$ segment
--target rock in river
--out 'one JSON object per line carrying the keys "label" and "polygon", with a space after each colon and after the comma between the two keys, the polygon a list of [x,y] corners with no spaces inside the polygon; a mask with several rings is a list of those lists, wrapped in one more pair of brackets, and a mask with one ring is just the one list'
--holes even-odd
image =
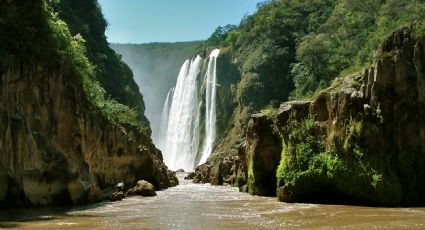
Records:
{"label": "rock in river", "polygon": [[156,194],[154,186],[150,183],[146,181],[142,180],[139,180],[136,185],[136,186],[127,191],[127,196],[135,195],[148,196],[156,196]]}

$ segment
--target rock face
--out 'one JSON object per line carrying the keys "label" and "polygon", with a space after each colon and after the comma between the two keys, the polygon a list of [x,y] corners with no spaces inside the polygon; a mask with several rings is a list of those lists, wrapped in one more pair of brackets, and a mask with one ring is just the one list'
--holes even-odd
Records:
{"label": "rock face", "polygon": [[[111,123],[90,106],[84,93],[81,76],[60,65],[53,65],[48,61],[39,60],[35,57],[28,61],[25,55],[17,57],[13,65],[0,65],[0,208],[18,206],[35,206],[81,204],[97,201],[101,194],[101,190],[112,187],[120,181],[130,185],[141,179],[150,180],[157,189],[165,188],[178,184],[177,177],[163,164],[161,152],[154,147],[150,138],[141,133],[134,131],[130,133]],[[8,1],[8,6],[19,12],[27,12],[26,8],[34,9],[33,14],[23,15],[29,21],[43,20],[44,14],[40,12],[45,1],[32,1],[22,5],[16,1]],[[38,24],[34,23],[34,31],[38,30]],[[48,34],[40,34],[37,36],[48,36]],[[30,50],[26,55],[33,55]]]}
{"label": "rock face", "polygon": [[282,105],[278,115],[278,126],[283,138],[283,146],[282,157],[277,174],[278,185],[277,194],[280,200],[288,202],[296,201],[305,202],[349,202],[386,205],[424,205],[425,167],[425,39],[416,37],[412,28],[405,28],[395,32],[385,41],[380,50],[379,57],[372,66],[360,74],[336,80],[330,88],[318,96],[314,101],[305,103],[289,102]]}
{"label": "rock face", "polygon": [[240,161],[238,157],[227,156],[229,157],[218,158],[211,160],[206,163],[199,166],[194,170],[196,171],[191,173],[184,179],[193,179],[193,183],[210,183],[213,185],[223,185],[224,183],[232,185],[235,185],[237,181],[237,173],[240,165]]}
{"label": "rock face", "polygon": [[156,196],[155,188],[152,184],[148,182],[143,180],[139,180],[136,185],[136,186],[127,191],[126,195],[129,196],[135,195],[146,196]]}
{"label": "rock face", "polygon": [[148,137],[135,133],[132,138],[94,112],[87,109],[89,107],[83,95],[81,86],[75,83],[71,76],[64,76],[53,74],[46,74],[41,65],[36,68],[24,71],[19,68],[13,69],[2,75],[0,110],[0,146],[1,156],[0,179],[2,183],[0,191],[0,201],[24,205],[81,204],[97,200],[101,188],[111,186],[123,180],[126,184],[134,184],[140,177],[152,181],[158,189],[170,187],[177,184],[176,176],[163,165],[160,151],[155,148]]}
{"label": "rock face", "polygon": [[264,114],[254,114],[248,124],[246,139],[246,148],[245,150],[248,173],[247,184],[248,192],[253,195],[270,196],[274,196],[276,189],[276,170],[279,162],[282,149],[281,148],[281,140],[278,132],[270,117]]}

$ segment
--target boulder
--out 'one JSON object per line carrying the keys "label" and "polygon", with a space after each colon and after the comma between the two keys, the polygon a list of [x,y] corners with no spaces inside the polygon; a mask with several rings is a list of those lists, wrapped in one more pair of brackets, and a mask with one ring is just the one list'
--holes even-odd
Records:
{"label": "boulder", "polygon": [[157,195],[155,189],[155,187],[150,183],[144,180],[139,180],[136,185],[136,186],[127,191],[126,195],[129,196],[135,195],[146,196],[155,196]]}
{"label": "boulder", "polygon": [[123,192],[124,190],[125,185],[124,182],[122,182],[118,183],[115,187],[115,192]]}
{"label": "boulder", "polygon": [[112,202],[116,201],[120,201],[124,199],[125,197],[125,196],[124,192],[120,191],[118,192],[114,192],[111,197],[110,200]]}

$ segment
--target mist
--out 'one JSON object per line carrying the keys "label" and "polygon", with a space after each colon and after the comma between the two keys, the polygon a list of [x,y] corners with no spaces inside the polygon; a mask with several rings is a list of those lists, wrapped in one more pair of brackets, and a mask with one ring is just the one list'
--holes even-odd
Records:
{"label": "mist", "polygon": [[152,130],[152,139],[156,144],[160,124],[163,105],[169,89],[175,86],[179,71],[181,66],[185,60],[195,55],[198,47],[201,43],[199,40],[192,42],[164,43],[134,44],[110,44],[111,48],[115,50],[118,54],[122,55],[123,60],[129,65],[133,72],[135,80],[139,87],[144,99],[146,109],[145,114],[150,122]]}

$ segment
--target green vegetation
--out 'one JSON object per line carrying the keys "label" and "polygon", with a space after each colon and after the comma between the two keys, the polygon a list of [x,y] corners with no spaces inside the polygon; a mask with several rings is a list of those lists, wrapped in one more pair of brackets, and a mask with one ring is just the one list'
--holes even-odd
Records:
{"label": "green vegetation", "polygon": [[150,130],[149,123],[144,114],[145,109],[142,95],[140,94],[139,89],[133,78],[132,72],[130,69],[112,49],[110,49],[105,36],[105,31],[107,24],[103,16],[99,5],[96,0],[49,0],[49,4],[54,12],[58,12],[58,17],[66,22],[65,27],[69,28],[70,33],[81,38],[80,41],[84,41],[81,45],[85,47],[85,55],[92,66],[93,77],[89,78],[84,81],[89,98],[102,112],[109,120],[122,124],[127,127],[130,124],[150,135]]}
{"label": "green vegetation", "polygon": [[[245,129],[248,121],[253,112],[259,111],[269,104],[277,108],[279,103],[287,100],[290,93],[294,89],[294,84],[290,76],[291,64],[295,62],[296,50],[296,45],[302,37],[316,30],[319,25],[324,22],[332,10],[334,4],[330,1],[323,1],[309,0],[307,1],[270,1],[260,4],[257,12],[253,15],[245,17],[238,27],[218,28],[211,38],[207,40],[207,45],[215,46],[219,45],[224,46],[223,51],[229,56],[232,64],[236,65],[239,71],[237,75],[240,79],[238,83],[232,86],[232,93],[237,104],[232,115],[232,124],[224,132],[226,136],[222,146],[223,152],[230,153],[235,151]],[[218,133],[219,137],[223,133]]]}
{"label": "green vegetation", "polygon": [[[115,79],[114,84],[119,85],[127,81],[131,86],[132,77],[130,69],[124,64],[112,50],[105,49],[103,54],[98,49],[92,47],[91,43],[103,43],[107,46],[106,39],[103,34],[105,23],[95,0],[84,1],[84,4],[73,7],[62,5],[70,3],[69,1],[52,1],[36,0],[37,2],[30,4],[10,3],[0,11],[3,16],[0,28],[0,33],[9,35],[0,37],[0,72],[16,67],[40,65],[56,70],[60,70],[61,74],[73,79],[78,84],[83,86],[88,100],[95,110],[104,117],[128,131],[136,129],[146,134],[150,132],[149,125],[144,118],[141,97],[136,86],[137,91],[132,91],[131,87],[118,88],[111,91],[105,90],[101,80],[104,76],[102,72],[109,72],[108,68],[119,68],[109,73],[114,73]],[[80,17],[78,23],[71,20],[67,22],[62,20],[63,13],[53,13],[60,8],[78,10],[76,9],[92,10],[91,17],[99,17],[96,19]],[[77,28],[76,24],[86,22],[85,27],[95,27],[84,31],[77,29],[73,34],[68,27]],[[103,56],[104,61],[109,63],[103,65],[93,56]],[[113,97],[118,94],[127,95],[126,97]],[[34,5],[40,8],[34,10]],[[18,17],[21,20],[13,20]],[[124,100],[127,96],[130,100]],[[138,101],[132,101],[135,97]],[[47,74],[50,69],[46,69]],[[141,104],[136,106],[137,102]]]}
{"label": "green vegetation", "polygon": [[389,157],[383,158],[375,154],[365,154],[362,146],[363,122],[353,120],[345,127],[322,133],[323,128],[312,119],[307,119],[303,121],[292,120],[284,129],[283,148],[280,164],[277,171],[278,197],[286,201],[299,200],[314,202],[332,201],[345,202],[362,202],[372,204],[379,204],[394,205],[400,203],[402,195],[401,187],[389,160]]}
{"label": "green vegetation", "polygon": [[[330,17],[315,32],[303,37],[297,48],[297,62],[306,68],[300,71],[298,66],[294,65],[292,73],[292,78],[298,83],[294,95],[295,97],[299,97],[329,85],[334,78],[342,74],[344,75],[352,71],[342,71],[346,69],[360,69],[366,64],[370,64],[373,58],[374,52],[387,36],[394,30],[410,24],[415,20],[422,20],[424,17],[423,9],[425,5],[424,1],[401,1],[397,0],[385,1],[341,0],[335,2],[337,3]],[[306,85],[310,88],[305,89]]]}
{"label": "green vegetation", "polygon": [[220,47],[226,46],[229,42],[230,44],[233,42],[237,41],[237,37],[235,33],[236,26],[228,24],[229,25],[223,26],[225,27],[220,26],[216,28],[216,29],[210,37],[200,46],[201,48]]}
{"label": "green vegetation", "polygon": [[[232,125],[227,126],[227,130],[220,130],[225,136],[220,151],[228,153],[234,152],[244,135],[248,121],[253,113],[260,111],[270,104],[276,108],[278,104],[287,100],[314,99],[338,77],[345,76],[355,76],[372,62],[375,57],[376,51],[387,36],[397,29],[416,22],[418,25],[416,31],[418,35],[425,34],[425,27],[422,21],[425,17],[425,0],[390,0],[386,1],[372,0],[270,0],[260,4],[255,14],[245,17],[237,27],[231,26],[219,27],[203,46],[206,49],[219,46],[231,56],[230,61],[238,67],[240,79],[231,90],[237,104],[232,116]],[[321,143],[306,143],[295,146],[289,141],[285,150],[298,148],[304,154],[319,154],[323,158],[317,158],[318,162],[327,159],[332,159],[346,163],[352,162],[338,154],[349,152],[352,156],[366,155],[359,145],[362,141],[357,141],[355,132],[351,132],[341,143],[329,145],[336,146],[332,151],[325,140]],[[358,165],[348,165],[346,170],[375,170],[375,165],[366,165],[357,161]],[[360,89],[361,83],[355,79],[349,82],[353,88]],[[371,184],[372,175],[367,174],[362,183]],[[340,89],[339,81],[332,86],[332,92]],[[338,152],[336,158],[326,157],[333,152]],[[373,178],[392,178],[383,174]],[[369,163],[369,158],[360,161]],[[343,134],[350,133],[350,128]],[[333,135],[341,133],[335,131]]]}
{"label": "green vegetation", "polygon": [[419,36],[425,37],[425,23],[423,22],[417,26],[416,30],[416,34]]}
{"label": "green vegetation", "polygon": [[[293,99],[311,98],[315,93],[329,86],[333,79],[339,76],[356,71],[371,63],[375,50],[392,31],[425,18],[425,1],[393,0],[386,1],[370,0],[310,0],[306,1],[290,0],[271,0],[260,4],[256,13],[243,19],[239,26],[231,26],[219,27],[205,43],[204,47],[218,46],[230,47],[239,65],[242,76],[238,97],[243,99],[252,92],[256,93],[256,98],[249,97],[254,101],[241,101],[244,106],[250,105],[257,111],[271,100],[285,101],[289,96]],[[417,34],[424,33],[424,27],[419,26]]]}

